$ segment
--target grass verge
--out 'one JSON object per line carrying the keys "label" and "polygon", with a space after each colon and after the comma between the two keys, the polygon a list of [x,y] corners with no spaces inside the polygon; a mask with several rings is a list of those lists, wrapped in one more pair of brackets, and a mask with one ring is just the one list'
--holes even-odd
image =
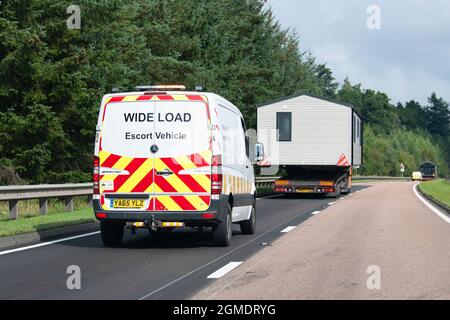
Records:
{"label": "grass verge", "polygon": [[92,208],[87,208],[85,209],[79,210],[72,212],[66,212],[49,214],[44,216],[37,216],[15,220],[0,221],[0,237],[11,236],[32,232],[36,232],[79,224],[91,222],[95,220]]}
{"label": "grass verge", "polygon": [[445,205],[450,208],[450,182],[442,179],[438,180],[423,182],[419,185],[420,190],[433,198],[437,200]]}

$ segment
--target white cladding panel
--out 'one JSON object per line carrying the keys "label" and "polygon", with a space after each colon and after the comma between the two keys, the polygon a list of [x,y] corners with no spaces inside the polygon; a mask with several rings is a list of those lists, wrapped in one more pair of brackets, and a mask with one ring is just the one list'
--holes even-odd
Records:
{"label": "white cladding panel", "polygon": [[[352,111],[350,107],[308,96],[304,95],[258,108],[258,117],[257,121],[258,131],[258,141],[264,144],[267,155],[273,165],[337,165],[339,159],[342,154],[346,155],[348,161],[352,162]],[[292,142],[278,142],[276,131],[277,112],[292,112]]]}

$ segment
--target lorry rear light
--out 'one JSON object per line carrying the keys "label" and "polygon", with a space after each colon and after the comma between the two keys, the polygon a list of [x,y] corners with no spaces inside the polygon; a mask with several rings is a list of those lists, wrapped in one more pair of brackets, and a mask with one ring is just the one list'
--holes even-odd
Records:
{"label": "lorry rear light", "polygon": [[96,157],[95,155],[94,160],[93,181],[93,193],[97,195],[100,193],[99,190],[100,171],[100,162],[99,157]]}
{"label": "lorry rear light", "polygon": [[217,155],[212,157],[211,178],[211,189],[212,189],[211,193],[214,194],[221,194],[222,192],[223,179],[222,170],[222,157],[219,155]]}

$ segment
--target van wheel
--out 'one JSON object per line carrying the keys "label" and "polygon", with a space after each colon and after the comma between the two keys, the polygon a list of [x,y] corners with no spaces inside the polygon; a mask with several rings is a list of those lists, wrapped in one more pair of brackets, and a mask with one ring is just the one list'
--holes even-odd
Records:
{"label": "van wheel", "polygon": [[218,223],[217,225],[213,227],[213,241],[216,246],[223,246],[225,247],[230,245],[232,232],[232,226],[231,207],[229,203],[227,203],[224,208],[223,217],[224,220]]}
{"label": "van wheel", "polygon": [[245,221],[240,224],[241,233],[247,235],[251,235],[255,233],[256,217],[255,207],[253,206],[251,211],[251,215],[249,220]]}
{"label": "van wheel", "polygon": [[110,247],[115,247],[120,245],[122,241],[124,233],[124,223],[112,222],[107,222],[103,221],[100,226],[101,234],[102,239],[105,246]]}

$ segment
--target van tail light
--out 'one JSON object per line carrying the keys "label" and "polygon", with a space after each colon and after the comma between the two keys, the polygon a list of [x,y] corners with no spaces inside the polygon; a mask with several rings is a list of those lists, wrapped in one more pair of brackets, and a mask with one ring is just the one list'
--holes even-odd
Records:
{"label": "van tail light", "polygon": [[97,195],[100,193],[99,190],[100,170],[100,162],[99,157],[96,157],[95,155],[94,160],[93,181],[93,192],[96,196]]}
{"label": "van tail light", "polygon": [[212,184],[211,186],[212,190],[212,194],[221,194],[222,192],[223,177],[222,172],[222,157],[219,155],[217,155],[212,157],[212,171],[211,180]]}

